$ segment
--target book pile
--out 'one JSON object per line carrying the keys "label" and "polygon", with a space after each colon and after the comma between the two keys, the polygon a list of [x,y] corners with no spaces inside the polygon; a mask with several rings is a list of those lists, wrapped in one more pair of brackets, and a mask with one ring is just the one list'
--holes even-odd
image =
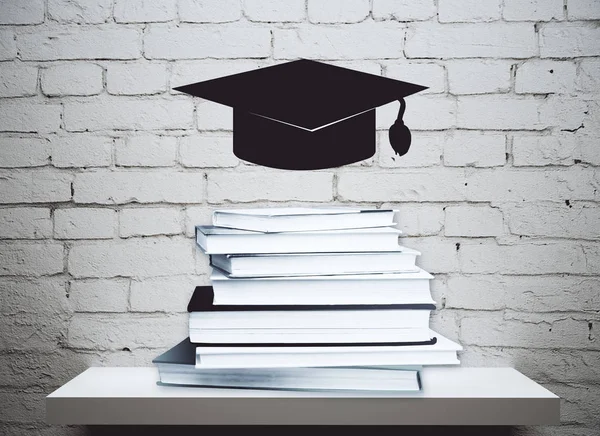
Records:
{"label": "book pile", "polygon": [[345,208],[277,208],[214,211],[212,226],[196,226],[196,241],[201,250],[210,256],[212,286],[200,286],[195,289],[189,304],[189,338],[154,360],[158,367],[162,383],[250,388],[287,389],[395,391],[418,391],[420,387],[420,368],[425,365],[453,365],[459,363],[456,353],[462,347],[429,329],[430,312],[436,308],[430,292],[430,274],[416,266],[417,251],[398,245],[399,232],[394,226],[394,210],[365,210]]}

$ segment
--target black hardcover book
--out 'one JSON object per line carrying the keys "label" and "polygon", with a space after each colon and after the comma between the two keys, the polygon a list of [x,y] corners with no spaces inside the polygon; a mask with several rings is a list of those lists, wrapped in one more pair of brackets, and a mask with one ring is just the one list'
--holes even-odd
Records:
{"label": "black hardcover book", "polygon": [[195,289],[187,308],[187,312],[195,312],[216,311],[225,312],[248,311],[283,311],[287,310],[300,311],[339,310],[406,310],[410,309],[423,310],[436,310],[435,304],[405,304],[383,305],[214,305],[214,292],[212,286],[198,286]]}

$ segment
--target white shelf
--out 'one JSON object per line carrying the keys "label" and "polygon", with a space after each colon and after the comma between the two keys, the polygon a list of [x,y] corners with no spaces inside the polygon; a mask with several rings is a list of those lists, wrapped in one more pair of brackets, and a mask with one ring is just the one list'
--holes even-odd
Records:
{"label": "white shelf", "polygon": [[46,399],[47,422],[51,424],[110,425],[132,424],[137,425],[254,425],[310,424],[365,425],[554,425],[560,422],[560,398],[512,368],[498,368],[428,367],[423,370],[423,391],[416,394],[373,394],[277,391],[157,386],[158,374],[155,368],[109,368],[90,368],[51,394]]}

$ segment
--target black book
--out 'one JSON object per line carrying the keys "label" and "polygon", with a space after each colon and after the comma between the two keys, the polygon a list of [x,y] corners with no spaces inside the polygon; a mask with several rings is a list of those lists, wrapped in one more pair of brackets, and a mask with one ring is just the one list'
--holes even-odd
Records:
{"label": "black book", "polygon": [[259,311],[295,311],[348,310],[424,310],[430,311],[436,308],[434,304],[391,304],[387,305],[383,304],[371,305],[217,305],[213,304],[214,300],[214,291],[212,286],[197,286],[195,289],[187,307],[187,312],[236,312]]}

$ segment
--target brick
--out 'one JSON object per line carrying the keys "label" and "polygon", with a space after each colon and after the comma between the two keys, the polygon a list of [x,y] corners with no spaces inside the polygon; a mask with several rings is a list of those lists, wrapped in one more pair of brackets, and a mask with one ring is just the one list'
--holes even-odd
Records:
{"label": "brick", "polygon": [[144,37],[144,49],[145,57],[152,59],[196,59],[212,57],[217,58],[261,58],[268,57],[271,52],[271,34],[268,28],[241,27],[236,25],[223,25],[219,26],[207,25],[202,26],[186,25],[175,26],[159,25],[153,25]]}
{"label": "brick", "polygon": [[0,29],[0,60],[8,60],[16,58],[17,54],[16,42],[15,39],[14,32],[11,30]]}
{"label": "brick", "polygon": [[233,131],[233,109],[230,107],[205,100],[198,103],[196,112],[197,114],[197,125],[199,130],[215,131],[222,130]]}
{"label": "brick", "polygon": [[48,0],[48,11],[49,17],[53,20],[63,23],[94,24],[100,24],[108,21],[112,13],[112,0],[99,0],[92,2],[84,0]]}
{"label": "brick", "polygon": [[429,88],[421,91],[420,95],[432,93],[441,93],[445,92],[445,71],[443,66],[433,63],[411,63],[406,64],[402,63],[397,63],[386,65],[385,72],[387,77],[412,83],[418,83]]}
{"label": "brick", "polygon": [[325,2],[321,2],[317,0],[308,0],[308,4],[307,8],[309,21],[315,23],[353,23],[362,21],[367,18],[370,12],[370,2],[367,0],[354,0],[346,1],[338,0]]}
{"label": "brick", "polygon": [[597,201],[599,195],[597,174],[594,170],[573,168],[572,170],[558,169],[542,171],[505,169],[487,170],[479,170],[467,176],[466,196],[469,201],[502,202],[545,201],[586,200]]}
{"label": "brick", "polygon": [[241,0],[222,0],[217,3],[207,0],[179,0],[179,18],[181,22],[217,23],[237,21],[242,17]]}
{"label": "brick", "polygon": [[592,272],[586,264],[586,256],[580,244],[566,242],[560,243],[550,242],[541,244],[497,245],[487,242],[462,244],[459,251],[460,265],[460,271],[469,273],[492,274],[496,273],[509,274],[549,274],[568,273],[572,274]]}
{"label": "brick", "polygon": [[67,136],[54,136],[50,138],[52,164],[56,167],[61,167],[68,168],[73,167],[77,168],[98,167],[106,167],[110,165],[112,161],[112,138],[108,137],[95,136],[86,134],[75,134]]}
{"label": "brick", "polygon": [[403,50],[404,30],[402,26],[395,22],[383,23],[366,22],[358,24],[351,24],[338,27],[323,27],[311,25],[303,25],[293,29],[274,29],[274,59],[283,59],[310,58],[317,59],[367,59],[390,58],[404,58]]}
{"label": "brick", "polygon": [[103,70],[100,65],[89,63],[70,62],[69,64],[56,65],[42,70],[42,77],[41,84],[43,94],[50,96],[62,96],[75,95],[81,96],[96,95],[102,92],[103,88]]}
{"label": "brick", "polygon": [[[443,95],[413,95],[406,98],[406,111],[403,120],[410,130],[440,130],[453,128],[456,124],[456,101],[453,96]],[[399,106],[399,102],[394,102],[377,108],[376,115],[376,122],[377,128],[387,131],[397,118]],[[435,113],[435,117],[431,116]]]}
{"label": "brick", "polygon": [[193,269],[193,241],[164,238],[145,238],[124,240],[88,242],[75,244],[70,250],[68,263],[69,273],[75,278],[127,277],[150,277],[164,275],[187,274],[191,273]]}
{"label": "brick", "polygon": [[305,20],[305,0],[289,0],[285,2],[274,0],[243,0],[245,16],[252,21],[269,22],[298,22]]}
{"label": "brick", "polygon": [[145,315],[141,318],[133,317],[129,314],[121,316],[97,314],[76,314],[72,319],[68,329],[67,343],[72,347],[94,350],[117,350],[126,347],[130,349],[141,347],[147,348],[150,344],[151,348],[163,347],[170,347],[177,343],[188,334],[187,327],[187,314],[151,316]]}
{"label": "brick", "polygon": [[569,202],[568,206],[564,203],[532,204],[515,204],[504,208],[511,233],[518,235],[535,236],[545,236],[559,238],[600,239],[600,209],[593,203]]}
{"label": "brick", "polygon": [[195,237],[195,225],[212,225],[212,208],[207,206],[189,206],[185,208],[185,235],[189,237]]}
{"label": "brick", "polygon": [[515,93],[555,93],[562,94],[574,92],[576,76],[576,67],[575,63],[571,62],[544,60],[530,60],[521,65],[517,68],[515,80]]}
{"label": "brick", "polygon": [[44,139],[31,137],[29,138],[12,138],[0,138],[0,167],[9,168],[30,167],[43,166],[48,165],[50,154],[48,141]]}
{"label": "brick", "polygon": [[464,0],[440,0],[438,7],[438,17],[440,22],[485,22],[499,20],[501,15],[500,12],[500,0],[469,0],[465,2]]}
{"label": "brick", "polygon": [[115,211],[111,209],[91,208],[70,208],[68,209],[57,209],[54,213],[54,237],[57,239],[110,239],[114,237],[114,231],[116,220],[116,215]]}
{"label": "brick", "polygon": [[238,165],[239,161],[232,151],[233,147],[233,140],[231,136],[221,136],[202,134],[201,135],[185,136],[180,138],[180,156],[181,164],[185,167],[215,168],[222,167],[234,167]]}
{"label": "brick", "polygon": [[442,153],[442,134],[417,132],[412,131],[412,138],[411,147],[405,156],[398,156],[390,145],[388,132],[383,132],[379,134],[379,165],[384,168],[413,167],[424,167],[439,166],[441,161]]}
{"label": "brick", "polygon": [[35,95],[37,91],[37,79],[38,71],[37,67],[24,66],[17,64],[4,64],[0,70],[0,97],[18,97]]}
{"label": "brick", "polygon": [[52,30],[37,31],[33,33],[21,34],[17,35],[17,46],[22,60],[37,60],[106,59],[135,59],[140,57],[140,34],[137,29],[131,28],[109,26],[105,27],[98,27],[83,26],[79,27],[63,27]]}
{"label": "brick", "polygon": [[128,23],[161,22],[169,21],[175,19],[177,14],[177,9],[176,0],[164,0],[159,2],[155,2],[148,0],[115,0],[114,9],[114,16],[116,22]]}
{"label": "brick", "polygon": [[503,234],[503,217],[502,213],[499,209],[486,206],[449,206],[445,208],[445,221],[444,232],[446,236],[459,236],[476,237],[497,236]]}
{"label": "brick", "polygon": [[410,21],[427,20],[435,16],[437,11],[434,0],[425,0],[417,2],[406,0],[373,0],[372,5],[372,16],[376,19],[394,19],[400,21]]}
{"label": "brick", "polygon": [[564,19],[563,4],[563,0],[504,0],[503,7],[503,18],[507,21],[549,21],[554,19],[559,20]]}
{"label": "brick", "polygon": [[591,56],[600,56],[600,44],[597,42],[600,37],[600,29],[594,25],[582,24],[547,23],[540,29],[540,57],[545,58],[567,58]]}
{"label": "brick", "polygon": [[416,170],[397,172],[378,172],[377,177],[373,177],[373,173],[353,171],[343,172],[338,175],[338,194],[341,199],[347,201],[388,201],[393,198],[395,202],[416,201],[464,201],[466,197],[465,176],[463,171],[440,169],[436,171],[436,177],[432,177],[430,169],[421,171]]}
{"label": "brick", "polygon": [[170,88],[173,88],[196,82],[209,80],[233,74],[236,74],[257,69],[263,66],[263,61],[257,60],[223,60],[202,59],[198,60],[183,60],[172,62],[172,73],[170,83]]}
{"label": "brick", "polygon": [[[546,387],[561,398],[561,422],[560,431],[565,427],[563,431],[554,433],[559,436],[568,436],[572,435],[593,436],[595,431],[597,433],[598,414],[596,405],[600,400],[600,393],[595,385],[571,385],[561,382],[562,383],[547,384]],[[577,429],[568,426],[568,424],[580,424],[589,428]]]}
{"label": "brick", "polygon": [[72,176],[61,172],[49,171],[45,170],[39,171],[24,171],[15,170],[11,171],[0,171],[0,203],[44,203],[68,201],[71,199],[70,182],[71,184]]}
{"label": "brick", "polygon": [[600,9],[596,0],[569,0],[568,5],[568,16],[569,20],[595,20],[600,19]]}
{"label": "brick", "polygon": [[504,93],[509,91],[511,87],[511,62],[490,60],[478,60],[457,60],[446,63],[448,73],[449,89],[452,94],[475,94]]}
{"label": "brick", "polygon": [[383,209],[397,209],[396,215],[397,227],[402,231],[404,236],[429,236],[439,234],[443,226],[444,218],[443,205],[428,204],[384,203],[382,206]]}
{"label": "brick", "polygon": [[600,164],[600,152],[596,145],[595,136],[591,137],[567,133],[561,133],[549,136],[515,136],[513,139],[513,145],[512,150],[514,166],[540,166],[555,165],[568,166],[573,165],[575,160],[595,165]]}
{"label": "brick", "polygon": [[182,226],[180,213],[180,209],[164,208],[130,208],[121,210],[119,218],[119,235],[122,237],[140,236],[161,235],[173,235],[182,233]]}
{"label": "brick", "polygon": [[125,137],[116,141],[116,162],[118,166],[135,167],[149,167],[172,166],[176,163],[177,157],[177,137],[162,136],[147,134],[139,134],[132,136]]}
{"label": "brick", "polygon": [[45,6],[43,0],[31,0],[24,2],[9,0],[2,0],[0,3],[0,10],[2,10],[2,15],[0,15],[0,24],[6,24],[10,25],[19,24],[38,24],[44,21]]}
{"label": "brick", "polygon": [[204,198],[204,175],[200,173],[190,173],[167,171],[98,171],[76,174],[74,185],[74,199],[75,203],[121,204],[134,202],[143,203],[163,202],[170,203],[201,203]]}
{"label": "brick", "polygon": [[520,317],[506,318],[494,314],[485,316],[466,316],[461,321],[461,340],[466,344],[472,344],[482,346],[511,346],[546,349],[551,348],[561,348],[570,349],[574,348],[589,349],[596,349],[597,345],[588,338],[589,332],[587,319],[574,319],[566,315],[527,315],[524,319]]}
{"label": "brick", "polygon": [[456,247],[456,241],[446,238],[434,236],[428,237],[400,237],[400,245],[405,246],[420,251],[421,255],[417,259],[417,265],[425,270],[434,274],[439,273],[443,273],[454,272],[458,270],[458,255]]}
{"label": "brick", "polygon": [[19,243],[16,242],[0,244],[0,276],[12,275],[19,276],[38,276],[55,274],[63,272],[63,264],[64,248],[62,244],[56,243]]}
{"label": "brick", "polygon": [[42,239],[51,237],[52,233],[52,222],[49,208],[44,208],[19,207],[15,208],[0,208],[0,238],[7,239]]}
{"label": "brick", "polygon": [[67,296],[65,280],[61,278],[51,277],[47,277],[43,279],[26,279],[4,278],[0,278],[0,288],[3,290],[0,294],[0,313],[5,317],[16,315],[33,315],[43,319],[47,318],[65,316],[71,314],[70,302]]}
{"label": "brick", "polygon": [[166,91],[167,79],[167,65],[159,63],[112,63],[107,66],[107,90],[110,94],[125,95],[147,95],[161,93]]}
{"label": "brick", "polygon": [[517,129],[540,130],[549,127],[550,121],[541,119],[540,107],[544,104],[543,100],[531,98],[525,99],[516,99],[512,97],[486,96],[460,97],[458,99],[457,128],[476,129],[519,130]]}
{"label": "brick", "polygon": [[577,91],[588,93],[596,94],[600,92],[600,60],[592,58],[587,58],[580,61],[578,74],[575,85]]}
{"label": "brick", "polygon": [[503,166],[506,162],[506,155],[505,136],[501,134],[462,131],[455,131],[445,137],[443,148],[443,161],[445,166],[458,167],[468,166],[473,167],[486,167]]}
{"label": "brick", "polygon": [[48,133],[55,132],[60,128],[61,122],[61,113],[62,107],[58,104],[47,104],[31,101],[28,99],[19,99],[3,102],[3,115],[0,119],[0,131],[17,132]]}
{"label": "brick", "polygon": [[333,174],[328,172],[283,172],[276,170],[267,169],[261,171],[231,172],[222,171],[210,173],[208,177],[208,202],[217,203],[228,201],[244,203],[266,199],[270,201],[287,201],[291,200],[310,201],[332,201]]}
{"label": "brick", "polygon": [[93,279],[89,280],[75,280],[70,282],[69,291],[69,300],[73,306],[74,312],[126,312],[129,305],[129,295],[130,281],[126,279]]}
{"label": "brick", "polygon": [[193,103],[191,99],[179,100],[157,100],[152,104],[146,101],[126,98],[112,97],[100,97],[95,99],[90,99],[83,102],[69,102],[65,104],[64,113],[64,121],[67,131],[129,130],[187,129],[193,126]]}
{"label": "brick", "polygon": [[208,284],[208,279],[204,277],[188,275],[182,276],[174,276],[150,278],[142,281],[134,280],[131,283],[131,311],[138,312],[156,312],[179,313],[185,313],[187,309],[187,305],[196,286]]}
{"label": "brick", "polygon": [[44,353],[24,351],[0,354],[0,380],[5,381],[0,383],[12,388],[45,387],[58,387],[89,367],[85,358],[81,353],[68,350],[57,350],[52,353]]}
{"label": "brick", "polygon": [[18,391],[14,392],[0,392],[0,402],[6,407],[3,411],[2,422],[27,423],[34,423],[43,424],[45,419],[45,397],[47,394],[43,392],[27,392]]}
{"label": "brick", "polygon": [[494,96],[483,95],[479,96],[468,96],[458,97],[457,122],[457,127],[469,129],[520,130],[542,130],[548,127],[558,126],[564,129],[576,129],[581,125],[588,110],[587,102],[576,99],[553,97],[550,97],[544,99],[531,97],[516,98],[509,96]]}
{"label": "brick", "polygon": [[64,340],[67,321],[70,315],[61,315],[55,314],[51,316],[41,316],[37,314],[29,313],[21,313],[16,315],[3,317],[3,322],[0,327],[1,331],[0,338],[0,351],[13,350],[36,352],[53,352],[58,348],[58,344]]}
{"label": "brick", "polygon": [[487,24],[483,26],[476,24],[465,24],[443,25],[428,23],[415,24],[410,27],[407,33],[405,52],[407,58],[470,58],[474,57],[489,58],[527,58],[537,55],[537,40],[533,24],[525,23],[504,23],[499,22]]}
{"label": "brick", "polygon": [[475,310],[500,310],[509,309],[526,312],[554,312],[558,310],[566,312],[585,312],[596,306],[600,297],[597,292],[600,283],[598,278],[577,276],[527,276],[487,275],[451,276],[447,282],[447,289],[444,293],[447,308]]}

